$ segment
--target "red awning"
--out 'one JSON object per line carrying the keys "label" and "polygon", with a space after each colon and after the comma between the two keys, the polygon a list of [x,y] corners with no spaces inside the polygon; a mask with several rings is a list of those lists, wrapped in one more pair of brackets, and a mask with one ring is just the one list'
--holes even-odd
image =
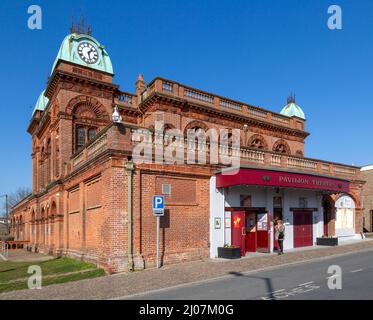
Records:
{"label": "red awning", "polygon": [[217,188],[220,188],[238,185],[253,185],[277,187],[300,188],[320,190],[348,193],[350,189],[350,182],[346,180],[308,174],[303,174],[280,171],[272,170],[257,169],[241,168],[236,174],[222,173],[216,175],[216,180]]}

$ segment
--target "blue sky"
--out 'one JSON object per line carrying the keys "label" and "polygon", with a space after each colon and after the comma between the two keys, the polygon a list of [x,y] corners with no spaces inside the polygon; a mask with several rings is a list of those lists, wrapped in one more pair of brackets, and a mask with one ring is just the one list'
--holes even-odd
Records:
{"label": "blue sky", "polygon": [[[373,2],[369,0],[344,1],[292,0],[239,0],[99,1],[42,1],[38,0],[28,1],[0,0],[1,75],[0,79],[2,115],[0,119],[1,140],[0,175],[0,194],[12,192],[18,187],[31,186],[31,148],[30,137],[26,131],[33,107],[39,94],[45,87],[49,73],[61,42],[69,30],[71,14],[78,17],[82,11],[93,28],[93,35],[104,44],[113,62],[116,83],[124,90],[133,92],[138,73],[142,73],[148,82],[156,76],[163,76],[199,88],[276,111],[281,110],[289,93],[294,92],[308,119],[306,128],[311,134],[306,143],[306,156],[350,164],[364,165],[373,163],[372,133],[373,129],[372,86],[373,65]],[[327,28],[327,7],[332,4],[341,5],[343,12],[343,30],[333,32]],[[27,7],[33,4],[39,4],[43,11],[43,29],[39,31],[27,29]]]}

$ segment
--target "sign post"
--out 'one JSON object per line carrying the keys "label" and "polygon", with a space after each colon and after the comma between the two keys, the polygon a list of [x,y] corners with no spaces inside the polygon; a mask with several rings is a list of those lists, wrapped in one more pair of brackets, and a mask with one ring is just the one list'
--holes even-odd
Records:
{"label": "sign post", "polygon": [[158,269],[159,267],[159,237],[160,221],[160,217],[165,215],[164,214],[164,196],[158,196],[154,195],[153,198],[152,204],[153,214],[156,218],[157,219],[156,234],[156,265]]}

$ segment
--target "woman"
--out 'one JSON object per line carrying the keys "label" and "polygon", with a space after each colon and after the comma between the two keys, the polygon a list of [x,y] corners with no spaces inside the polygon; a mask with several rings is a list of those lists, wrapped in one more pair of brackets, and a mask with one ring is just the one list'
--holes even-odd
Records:
{"label": "woman", "polygon": [[277,240],[279,245],[279,249],[278,253],[279,255],[283,254],[283,242],[285,238],[285,226],[282,221],[283,220],[278,220],[275,229],[275,234],[276,240]]}

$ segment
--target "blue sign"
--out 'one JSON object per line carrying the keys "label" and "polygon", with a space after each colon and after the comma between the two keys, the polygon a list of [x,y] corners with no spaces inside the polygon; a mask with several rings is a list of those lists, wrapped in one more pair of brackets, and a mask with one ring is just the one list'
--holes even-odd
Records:
{"label": "blue sign", "polygon": [[164,214],[164,196],[155,196],[157,195],[153,196],[152,204],[153,214],[157,216],[163,216]]}

